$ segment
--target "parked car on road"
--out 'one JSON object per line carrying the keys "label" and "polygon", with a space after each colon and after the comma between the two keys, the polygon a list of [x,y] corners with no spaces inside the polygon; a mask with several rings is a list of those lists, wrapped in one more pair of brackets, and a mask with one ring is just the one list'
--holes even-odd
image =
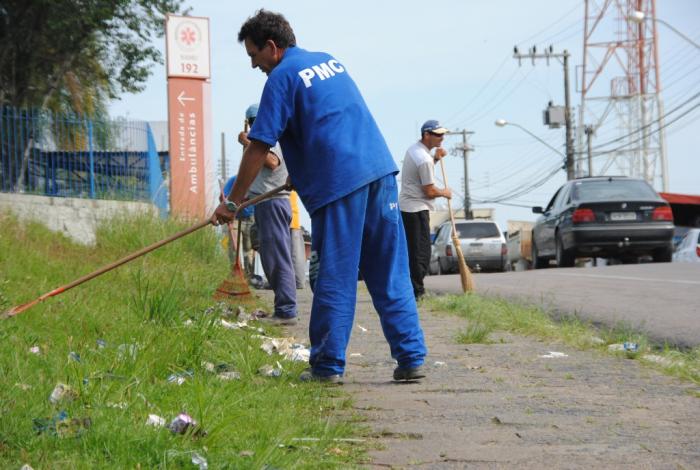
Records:
{"label": "parked car on road", "polygon": [[533,212],[541,215],[535,223],[532,235],[532,261],[534,269],[546,267],[551,259],[555,259],[558,266],[563,267],[573,266],[577,257],[617,258],[623,261],[636,260],[641,256],[650,255],[654,262],[669,262],[672,258],[673,216],[669,204],[644,180],[625,177],[591,177],[571,180],[559,188],[545,208],[533,207]]}
{"label": "parked car on road", "polygon": [[700,228],[689,229],[678,245],[673,257],[673,262],[689,262],[700,263]]}
{"label": "parked car on road", "polygon": [[[487,220],[474,220],[456,219],[455,222],[462,251],[466,262],[470,269],[479,271],[484,270],[504,271],[507,263],[507,251],[505,239],[499,227],[495,222]],[[435,240],[432,247],[429,271],[432,274],[444,274],[458,272],[459,268],[452,240],[452,227],[450,221],[446,221],[437,228]]]}

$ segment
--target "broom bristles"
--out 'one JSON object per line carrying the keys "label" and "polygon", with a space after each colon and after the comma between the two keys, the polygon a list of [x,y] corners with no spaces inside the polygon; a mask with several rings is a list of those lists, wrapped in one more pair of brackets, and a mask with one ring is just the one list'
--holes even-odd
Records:
{"label": "broom bristles", "polygon": [[453,239],[453,243],[455,246],[455,250],[457,255],[458,261],[458,265],[460,274],[460,278],[462,287],[464,293],[474,290],[475,286],[473,276],[466,263],[462,252],[460,244],[459,239]]}

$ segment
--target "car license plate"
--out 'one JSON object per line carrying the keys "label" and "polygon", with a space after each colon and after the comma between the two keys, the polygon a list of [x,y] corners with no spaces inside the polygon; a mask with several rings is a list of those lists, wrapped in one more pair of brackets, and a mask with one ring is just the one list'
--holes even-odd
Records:
{"label": "car license plate", "polygon": [[637,217],[636,212],[611,212],[610,215],[610,220],[613,221],[625,221],[636,220]]}

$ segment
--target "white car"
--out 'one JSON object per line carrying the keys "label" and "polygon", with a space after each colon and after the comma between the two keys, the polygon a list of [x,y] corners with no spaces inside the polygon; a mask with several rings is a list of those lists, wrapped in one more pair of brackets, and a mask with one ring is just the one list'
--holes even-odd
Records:
{"label": "white car", "polygon": [[[495,222],[487,220],[474,220],[456,219],[455,222],[463,255],[467,264],[471,270],[482,271],[505,271],[507,263],[507,250],[505,238],[499,227]],[[431,250],[431,257],[429,267],[430,274],[442,274],[459,272],[456,256],[451,237],[451,222],[447,221],[440,225],[437,230],[436,237]]]}
{"label": "white car", "polygon": [[679,243],[677,248],[673,255],[673,262],[692,262],[696,263],[700,262],[700,228],[693,228],[688,231]]}

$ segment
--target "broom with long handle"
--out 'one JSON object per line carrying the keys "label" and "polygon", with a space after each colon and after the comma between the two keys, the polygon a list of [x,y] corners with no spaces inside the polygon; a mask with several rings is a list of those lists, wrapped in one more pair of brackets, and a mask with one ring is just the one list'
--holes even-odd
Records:
{"label": "broom with long handle", "polygon": [[[448,210],[452,227],[452,239],[455,250],[457,256],[462,288],[464,293],[474,290],[475,286],[472,273],[470,271],[465,261],[461,247],[461,243],[457,231],[453,212],[451,206],[451,200],[447,198]],[[447,188],[448,184],[443,160],[441,157],[440,163],[444,184]]]}
{"label": "broom with long handle", "polygon": [[[0,319],[4,319],[15,316],[34,306],[48,298],[53,297],[114,269],[126,263],[146,254],[171,242],[183,237],[204,227],[212,223],[209,218],[192,226],[169,237],[139,250],[76,280],[44,294],[32,301],[12,308],[6,312],[0,315]],[[239,211],[244,208],[250,205],[255,204],[272,196],[284,190],[290,190],[289,185],[285,184],[274,189],[242,203],[239,207]]]}

